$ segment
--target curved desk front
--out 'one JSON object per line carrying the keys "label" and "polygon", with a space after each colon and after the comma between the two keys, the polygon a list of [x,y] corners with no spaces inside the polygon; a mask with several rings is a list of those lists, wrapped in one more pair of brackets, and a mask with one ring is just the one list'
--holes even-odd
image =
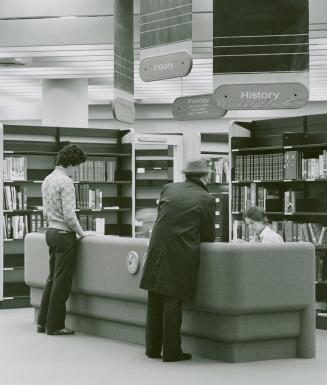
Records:
{"label": "curved desk front", "polygon": [[[255,244],[243,245],[220,243],[204,243],[201,247],[201,258],[196,293],[193,301],[184,308],[182,329],[184,349],[200,356],[232,362],[239,362],[294,357],[313,358],[315,354],[314,271],[315,267],[314,247],[308,243],[293,243],[270,245]],[[79,249],[71,296],[67,303],[67,326],[81,332],[137,343],[144,344],[147,292],[138,288],[148,240],[105,236],[103,237],[88,237],[79,241]],[[37,313],[48,272],[48,251],[44,234],[33,233],[27,235],[25,242],[25,281],[31,288],[31,303]]]}

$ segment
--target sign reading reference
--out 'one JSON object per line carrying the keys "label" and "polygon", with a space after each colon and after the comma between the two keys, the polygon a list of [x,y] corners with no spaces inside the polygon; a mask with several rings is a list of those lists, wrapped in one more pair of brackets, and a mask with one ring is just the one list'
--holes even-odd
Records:
{"label": "sign reading reference", "polygon": [[214,101],[212,94],[207,94],[203,95],[198,95],[186,97],[182,97],[176,98],[173,104],[172,110],[174,118],[178,120],[191,120],[217,118],[222,117],[226,114],[226,110],[223,110],[218,107]]}

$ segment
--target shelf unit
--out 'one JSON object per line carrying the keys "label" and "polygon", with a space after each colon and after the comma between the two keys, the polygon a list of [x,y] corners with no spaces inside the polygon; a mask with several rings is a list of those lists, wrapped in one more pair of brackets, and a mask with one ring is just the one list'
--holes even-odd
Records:
{"label": "shelf unit", "polygon": [[[293,229],[303,228],[301,224],[317,223],[317,229],[327,226],[327,205],[325,201],[327,190],[327,158],[325,166],[322,160],[315,172],[320,171],[320,178],[317,174],[314,178],[303,178],[302,169],[307,164],[301,159],[313,159],[323,155],[323,150],[327,150],[327,136],[325,129],[327,122],[327,114],[310,116],[262,121],[244,122],[234,122],[231,127],[230,134],[230,156],[232,164],[232,177],[231,188],[233,192],[230,202],[230,227],[234,220],[239,220],[244,212],[235,209],[233,202],[237,190],[248,185],[251,197],[251,183],[254,193],[260,187],[279,191],[279,200],[284,201],[284,193],[291,190],[297,192],[299,197],[295,199],[295,212],[285,212],[285,201],[279,209],[271,211],[266,210],[267,218],[272,221],[299,223]],[[289,178],[284,174],[282,179],[270,178],[266,180],[256,177],[255,168],[260,160],[259,156],[263,156],[282,152],[284,161],[284,173],[289,173],[289,167],[292,167],[293,178]],[[327,311],[327,245],[316,245],[317,274],[316,293],[317,307]],[[253,170],[253,178],[244,178],[248,180],[234,179],[242,163],[246,166],[251,166]],[[317,327],[327,329],[327,317],[317,315]],[[298,155],[294,155],[294,164],[285,166],[285,159],[292,154],[288,151],[296,151]],[[298,240],[298,233],[293,240]],[[250,154],[254,157],[249,160]],[[316,239],[318,238],[319,232],[317,232]],[[243,158],[235,159],[243,155]],[[264,159],[268,160],[269,156]]]}
{"label": "shelf unit", "polygon": [[[216,214],[215,218],[216,236],[216,241],[224,242],[228,242],[229,236],[229,217],[228,212],[229,190],[229,176],[230,178],[229,166],[225,172],[223,166],[219,172],[219,176],[214,174],[212,179],[207,186],[209,193],[215,197],[216,201]],[[229,141],[228,133],[206,133],[202,132],[200,135],[201,139],[201,158],[207,160],[210,166],[214,169],[215,163],[221,162],[220,165],[226,164],[229,165],[228,141]]]}
{"label": "shelf unit", "polygon": [[183,176],[182,172],[183,166],[183,138],[179,135],[160,135],[140,134],[130,133],[130,139],[133,144],[133,151],[135,155],[135,168],[134,172],[135,190],[135,213],[134,228],[136,237],[149,238],[152,228],[157,216],[157,204],[163,186],[168,183],[183,181]]}
{"label": "shelf unit", "polygon": [[[102,192],[102,209],[76,209],[77,216],[84,215],[105,218],[105,234],[128,236],[134,236],[133,221],[133,196],[132,192],[133,174],[132,144],[125,140],[128,131],[63,127],[51,127],[4,125],[4,151],[1,155],[5,157],[27,157],[27,173],[26,180],[18,181],[4,181],[1,174],[1,182],[6,186],[27,188],[27,208],[20,210],[5,210],[0,212],[5,216],[26,215],[28,219],[29,231],[33,230],[31,220],[33,215],[42,215],[42,209],[34,209],[33,207],[42,207],[41,184],[44,178],[54,169],[56,156],[59,149],[66,144],[78,144],[86,153],[89,160],[115,160],[115,173],[113,181],[83,181],[75,182],[75,186],[86,184],[92,185],[92,189],[99,188]],[[4,248],[1,270],[3,296],[0,304],[0,308],[8,308],[29,306],[29,291],[24,282],[24,239],[4,239],[0,246]],[[3,236],[3,231],[1,227],[1,236]]]}

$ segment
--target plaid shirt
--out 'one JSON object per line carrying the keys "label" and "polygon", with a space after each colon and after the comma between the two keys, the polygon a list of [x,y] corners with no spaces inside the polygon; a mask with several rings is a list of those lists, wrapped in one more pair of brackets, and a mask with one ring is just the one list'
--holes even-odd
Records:
{"label": "plaid shirt", "polygon": [[75,231],[80,225],[75,212],[76,206],[75,189],[73,181],[68,175],[64,167],[57,166],[52,173],[45,178],[42,184],[43,213],[48,223],[49,227],[69,231]]}

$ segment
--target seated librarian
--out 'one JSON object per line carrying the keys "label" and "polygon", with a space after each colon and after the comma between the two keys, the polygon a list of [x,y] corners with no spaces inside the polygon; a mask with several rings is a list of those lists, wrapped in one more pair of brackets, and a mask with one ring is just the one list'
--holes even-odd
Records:
{"label": "seated librarian", "polygon": [[[284,242],[281,236],[272,230],[268,224],[267,218],[263,209],[257,206],[253,206],[246,210],[243,216],[244,221],[249,226],[250,239],[249,243],[278,243],[283,243]],[[233,243],[247,243],[249,242],[239,239],[235,239],[237,240],[233,240]]]}

